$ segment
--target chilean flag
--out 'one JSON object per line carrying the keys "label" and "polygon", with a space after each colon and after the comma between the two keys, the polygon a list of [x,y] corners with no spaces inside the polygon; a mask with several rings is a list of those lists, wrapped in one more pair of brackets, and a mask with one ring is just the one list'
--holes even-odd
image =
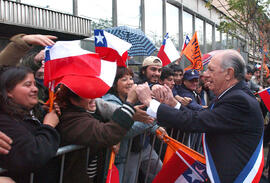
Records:
{"label": "chilean flag", "polygon": [[267,88],[259,92],[258,93],[263,101],[269,112],[270,110],[270,87]]}
{"label": "chilean flag", "polygon": [[104,60],[112,61],[116,61],[117,62],[117,66],[122,66],[126,67],[125,61],[126,62],[128,56],[128,52],[127,51],[131,48],[132,44],[129,43],[103,30],[97,29],[95,31],[94,29],[95,43],[95,49],[96,53],[99,53],[100,57]]}
{"label": "chilean flag", "polygon": [[44,84],[44,85],[48,87],[50,82],[54,81],[56,87],[60,83],[65,85],[75,93],[81,97],[86,98],[95,98],[103,96],[109,90],[113,83],[116,73],[116,69],[117,67],[116,62],[109,61],[105,61],[100,58],[98,54],[94,53],[84,50],[80,47],[80,41],[79,40],[75,41],[59,41],[53,46],[46,47],[45,52]]}
{"label": "chilean flag", "polygon": [[161,46],[157,56],[162,60],[163,66],[163,67],[178,59],[180,56],[173,43],[170,39],[168,35],[168,33],[167,33],[164,38],[162,46]]}
{"label": "chilean flag", "polygon": [[190,41],[190,37],[189,39],[188,35],[186,35],[186,38],[182,48],[182,52],[183,52]]}
{"label": "chilean flag", "polygon": [[119,183],[120,181],[119,175],[119,171],[115,165],[114,163],[112,166],[112,168],[108,169],[107,180],[106,178],[106,183]]}
{"label": "chilean flag", "polygon": [[184,152],[179,149],[179,150],[174,153],[174,154],[169,160],[162,168],[160,172],[158,173],[153,182],[154,183],[196,183],[205,182],[207,178],[206,168],[205,165],[196,160]]}
{"label": "chilean flag", "polygon": [[107,176],[106,183],[119,183],[119,171],[115,165],[114,163],[115,159],[115,152],[112,150],[110,159],[108,171]]}

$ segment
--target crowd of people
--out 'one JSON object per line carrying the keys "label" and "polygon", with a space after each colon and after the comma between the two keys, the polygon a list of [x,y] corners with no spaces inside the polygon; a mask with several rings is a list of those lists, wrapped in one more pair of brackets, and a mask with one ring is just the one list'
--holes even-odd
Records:
{"label": "crowd of people", "polygon": [[0,167],[8,170],[0,176],[0,182],[7,183],[15,182],[22,183],[30,181],[30,173],[34,172],[34,182],[59,182],[60,159],[55,156],[59,147],[71,144],[82,145],[90,148],[89,157],[85,149],[66,154],[63,182],[101,182],[106,168],[106,149],[111,148],[116,154],[115,164],[119,171],[120,182],[127,183],[136,183],[136,170],[140,170],[140,177],[147,182],[152,182],[162,167],[162,158],[150,144],[152,134],[156,135],[156,129],[163,133],[156,136],[161,139],[170,133],[173,127],[186,133],[183,143],[206,156],[206,162],[208,177],[208,182],[232,182],[249,175],[250,169],[245,176],[242,172],[254,157],[258,157],[256,152],[265,136],[265,145],[269,142],[269,132],[265,131],[264,135],[264,120],[269,114],[267,109],[259,98],[253,95],[269,85],[267,77],[261,87],[260,82],[260,70],[246,65],[241,55],[236,50],[218,50],[211,60],[206,71],[199,71],[192,69],[185,71],[178,65],[173,63],[166,67],[162,67],[162,60],[155,56],[146,57],[143,62],[137,78],[130,68],[118,67],[113,85],[103,98],[93,99],[82,98],[64,85],[58,85],[53,109],[50,113],[46,104],[48,97],[48,89],[43,85],[44,67],[44,46],[52,46],[56,37],[52,36],[19,34],[11,38],[10,42],[0,54]]}

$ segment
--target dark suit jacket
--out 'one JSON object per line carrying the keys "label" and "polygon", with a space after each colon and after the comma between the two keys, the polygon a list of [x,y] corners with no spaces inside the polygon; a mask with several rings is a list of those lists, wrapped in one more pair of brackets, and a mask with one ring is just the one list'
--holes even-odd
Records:
{"label": "dark suit jacket", "polygon": [[164,126],[168,126],[191,132],[206,132],[206,140],[215,164],[220,180],[225,183],[233,182],[249,160],[257,146],[263,133],[263,119],[258,102],[247,87],[245,83],[241,81],[229,90],[215,102],[212,111],[210,106],[207,110],[195,111],[188,110],[184,107],[181,107],[180,110],[174,109],[166,105],[162,104],[159,106],[157,114],[157,120],[159,121],[159,125]]}

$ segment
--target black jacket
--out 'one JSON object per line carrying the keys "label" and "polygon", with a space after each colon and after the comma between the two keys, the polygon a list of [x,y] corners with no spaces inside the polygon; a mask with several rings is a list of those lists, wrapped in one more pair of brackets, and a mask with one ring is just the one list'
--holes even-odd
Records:
{"label": "black jacket", "polygon": [[22,120],[16,120],[12,118],[8,115],[0,111],[0,130],[10,137],[13,141],[11,151],[6,155],[0,155],[0,167],[8,170],[7,175],[14,179],[16,183],[20,183],[29,182],[30,175],[31,171],[35,173],[34,182],[48,182],[49,178],[54,176],[48,174],[49,170],[44,166],[51,167],[46,163],[55,156],[60,142],[60,137],[56,130],[50,126],[41,124],[38,120],[30,117],[26,117]]}
{"label": "black jacket", "polygon": [[158,109],[157,116],[158,121],[161,126],[171,126],[189,132],[206,132],[206,140],[220,179],[223,183],[233,182],[238,175],[249,160],[254,151],[257,147],[263,133],[263,119],[258,102],[247,87],[245,82],[241,81],[229,90],[215,102],[212,111],[211,106],[207,109],[199,111],[192,111],[188,110],[184,107],[181,107],[180,110],[173,109],[167,105],[161,104]]}

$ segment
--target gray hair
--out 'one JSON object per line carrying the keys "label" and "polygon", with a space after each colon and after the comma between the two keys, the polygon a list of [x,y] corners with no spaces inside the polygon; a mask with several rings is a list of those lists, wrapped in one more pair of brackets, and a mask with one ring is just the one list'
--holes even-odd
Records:
{"label": "gray hair", "polygon": [[235,50],[224,50],[224,53],[223,58],[221,64],[221,66],[224,70],[231,67],[234,69],[234,77],[239,81],[244,80],[245,78],[246,70],[246,66],[245,62],[243,58],[240,54],[240,53]]}

